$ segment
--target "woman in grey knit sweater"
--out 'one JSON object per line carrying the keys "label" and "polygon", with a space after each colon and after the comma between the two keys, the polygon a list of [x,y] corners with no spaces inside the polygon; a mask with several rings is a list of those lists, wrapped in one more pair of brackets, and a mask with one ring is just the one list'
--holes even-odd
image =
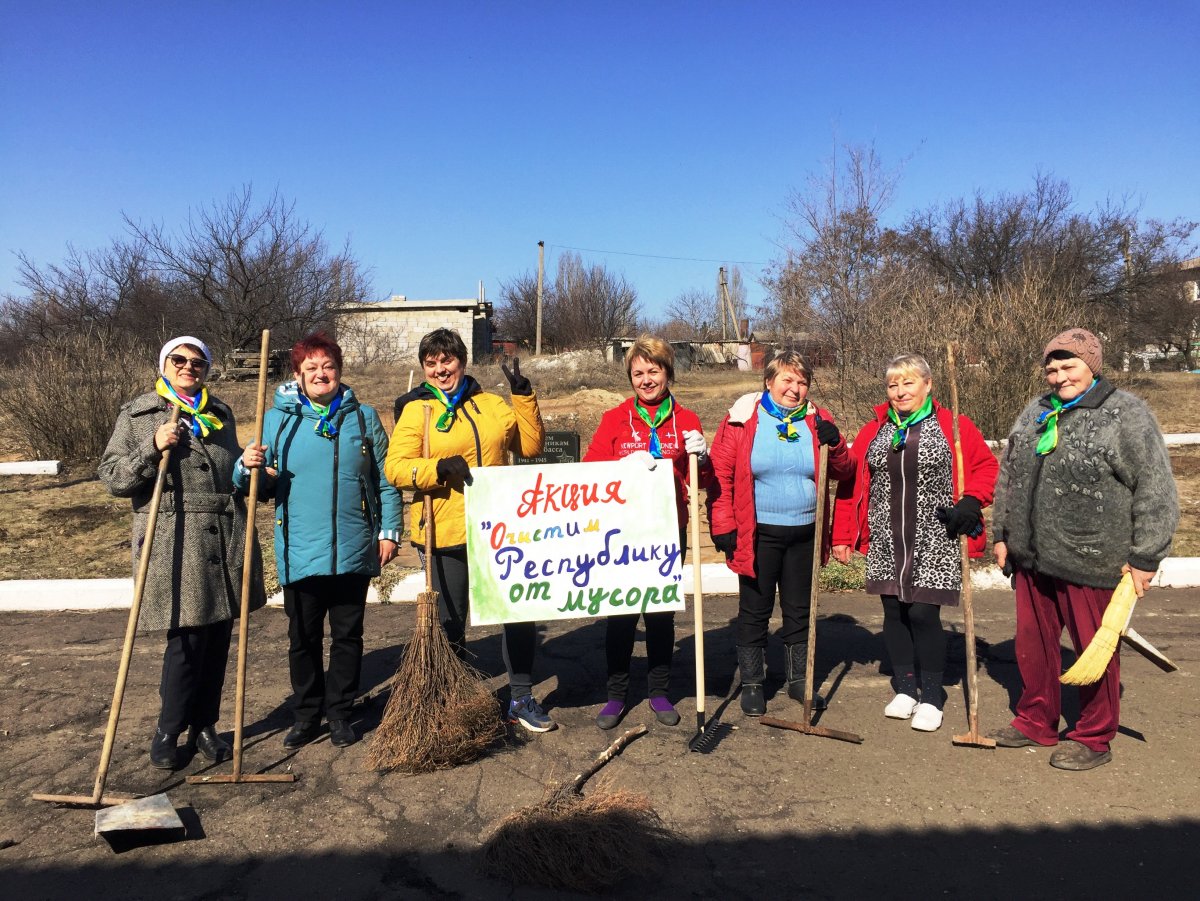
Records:
{"label": "woman in grey knit sweater", "polygon": [[[994,515],[997,563],[1013,569],[1016,592],[1016,655],[1024,687],[1012,723],[992,735],[1003,748],[1057,744],[1060,713],[1061,632],[1065,625],[1079,654],[1097,632],[1114,588],[1127,571],[1140,597],[1168,553],[1180,511],[1166,447],[1154,415],[1142,400],[1113,386],[1101,374],[1102,348],[1091,332],[1076,327],[1058,334],[1045,346],[1043,362],[1049,393],[1028,403],[1013,425],[997,485]],[[1080,719],[1050,759],[1051,766],[1069,770],[1087,770],[1111,761],[1110,743],[1119,725],[1119,651],[1099,682],[1080,688]]]}

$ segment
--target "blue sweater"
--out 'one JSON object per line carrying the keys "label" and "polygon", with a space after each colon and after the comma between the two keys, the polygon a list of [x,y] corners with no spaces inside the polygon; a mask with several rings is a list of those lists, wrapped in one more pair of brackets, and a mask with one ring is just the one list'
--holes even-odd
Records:
{"label": "blue sweater", "polygon": [[814,524],[816,503],[815,470],[812,435],[805,421],[799,420],[794,424],[800,440],[793,443],[778,439],[780,421],[760,407],[757,412],[758,422],[751,454],[751,466],[755,483],[755,504],[758,523],[785,526],[798,526]]}

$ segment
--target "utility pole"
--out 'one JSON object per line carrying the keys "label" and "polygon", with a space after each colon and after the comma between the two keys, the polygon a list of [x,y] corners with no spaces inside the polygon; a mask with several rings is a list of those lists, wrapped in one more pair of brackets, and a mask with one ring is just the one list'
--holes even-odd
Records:
{"label": "utility pole", "polygon": [[735,339],[740,342],[742,338],[740,324],[729,293],[725,270],[722,266],[719,270],[718,286],[720,295],[719,300],[722,318],[722,339],[727,341],[727,334],[725,326],[726,313],[733,324]]}
{"label": "utility pole", "polygon": [[542,309],[544,274],[544,241],[538,241],[538,268],[537,283],[536,316],[535,356],[541,356],[542,338]]}

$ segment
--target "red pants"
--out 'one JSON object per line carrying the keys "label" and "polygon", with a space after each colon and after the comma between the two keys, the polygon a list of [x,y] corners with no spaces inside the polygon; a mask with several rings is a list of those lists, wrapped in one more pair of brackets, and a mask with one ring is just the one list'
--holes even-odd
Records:
{"label": "red pants", "polygon": [[[1065,624],[1077,654],[1086,648],[1099,627],[1112,594],[1112,590],[1081,586],[1034,572],[1016,570],[1016,656],[1024,687],[1012,725],[1029,738],[1043,745],[1057,744],[1061,708],[1061,634]],[[1075,728],[1067,736],[1094,751],[1106,751],[1119,726],[1119,647],[1101,679],[1093,685],[1079,686],[1080,716]]]}

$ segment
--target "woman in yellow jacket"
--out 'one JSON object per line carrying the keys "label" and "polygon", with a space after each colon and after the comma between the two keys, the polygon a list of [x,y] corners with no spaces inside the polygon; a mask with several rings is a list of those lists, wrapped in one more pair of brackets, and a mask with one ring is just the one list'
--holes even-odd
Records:
{"label": "woman in yellow jacket", "polygon": [[[545,434],[535,394],[514,360],[513,369],[501,366],[510,383],[512,407],[496,394],[484,392],[477,381],[466,374],[467,348],[458,333],[442,327],[424,336],[417,352],[426,377],[423,384],[396,402],[396,425],[385,462],[385,475],[397,488],[416,492],[410,508],[411,541],[424,548],[424,497],[431,496],[433,512],[433,588],[438,592],[440,620],[460,657],[465,648],[465,632],[468,608],[468,571],[466,549],[464,484],[470,480],[470,467],[506,465],[510,449],[525,457],[541,453]],[[537,733],[557,727],[532,696],[532,670],[536,647],[536,623],[505,623],[503,650],[511,690],[509,720]],[[422,451],[426,407],[432,407],[428,457]]]}

